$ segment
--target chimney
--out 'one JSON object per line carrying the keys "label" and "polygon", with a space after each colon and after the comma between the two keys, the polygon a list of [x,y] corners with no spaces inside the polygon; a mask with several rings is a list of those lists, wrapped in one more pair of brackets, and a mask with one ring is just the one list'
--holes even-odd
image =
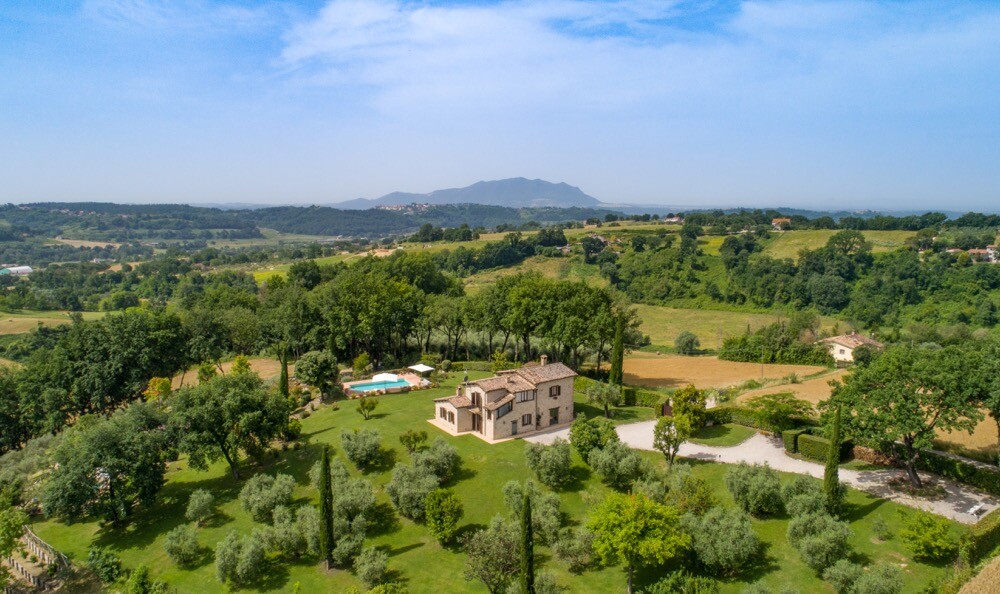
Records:
{"label": "chimney", "polygon": [[540,356],[540,364],[541,366],[545,366],[548,362],[548,356],[544,354]]}

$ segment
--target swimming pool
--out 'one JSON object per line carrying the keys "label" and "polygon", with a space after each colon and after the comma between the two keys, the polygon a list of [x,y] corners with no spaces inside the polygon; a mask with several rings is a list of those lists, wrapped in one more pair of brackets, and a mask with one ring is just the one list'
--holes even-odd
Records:
{"label": "swimming pool", "polygon": [[367,392],[379,390],[388,390],[406,387],[412,387],[410,383],[406,380],[401,378],[394,381],[372,381],[355,384],[348,387],[349,390],[361,392]]}

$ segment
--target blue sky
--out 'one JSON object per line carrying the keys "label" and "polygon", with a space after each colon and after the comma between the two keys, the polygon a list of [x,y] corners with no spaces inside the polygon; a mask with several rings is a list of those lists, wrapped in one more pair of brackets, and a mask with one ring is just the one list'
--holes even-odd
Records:
{"label": "blue sky", "polygon": [[605,201],[695,206],[782,205],[812,208],[1000,209],[1000,2],[714,1],[710,0],[609,2],[574,0],[494,2],[359,0],[312,1],[98,0],[49,2],[5,0],[0,12],[0,201],[83,200],[200,202],[327,203],[403,190],[420,192],[515,176],[566,181]]}

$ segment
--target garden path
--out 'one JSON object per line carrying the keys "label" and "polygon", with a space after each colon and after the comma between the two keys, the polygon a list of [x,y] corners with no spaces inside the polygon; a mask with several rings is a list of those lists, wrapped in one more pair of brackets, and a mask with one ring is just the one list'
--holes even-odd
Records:
{"label": "garden path", "polygon": [[[941,515],[965,524],[973,524],[985,514],[1000,506],[1000,502],[996,498],[964,485],[939,477],[921,473],[921,477],[932,478],[945,489],[945,495],[934,499],[918,498],[894,490],[888,486],[888,481],[903,474],[899,469],[853,470],[841,468],[839,474],[841,480],[853,487],[888,500]],[[677,454],[683,458],[733,464],[741,462],[767,464],[778,471],[805,474],[819,478],[824,476],[824,465],[814,462],[789,456],[784,449],[781,439],[758,433],[739,445],[728,447],[707,446],[685,442]],[[654,420],[620,425],[616,429],[622,441],[634,449],[655,451],[653,444]],[[568,427],[559,430],[528,437],[526,441],[549,444],[556,438],[568,439]],[[979,504],[983,504],[978,516],[968,512]]]}

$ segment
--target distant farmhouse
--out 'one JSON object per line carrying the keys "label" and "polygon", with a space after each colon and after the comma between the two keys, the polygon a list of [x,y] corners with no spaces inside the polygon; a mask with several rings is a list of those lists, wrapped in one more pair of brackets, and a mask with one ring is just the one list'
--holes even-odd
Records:
{"label": "distant farmhouse", "polygon": [[788,230],[791,226],[792,222],[790,218],[774,218],[771,223],[774,230],[779,231]]}
{"label": "distant farmhouse", "polygon": [[578,374],[562,363],[547,363],[547,356],[542,356],[540,363],[530,363],[520,368],[498,372],[496,376],[459,385],[454,396],[434,400],[435,414],[431,422],[452,435],[473,434],[491,443],[570,423],[573,419],[573,379]]}
{"label": "distant farmhouse", "polygon": [[872,338],[856,333],[837,336],[824,339],[821,342],[827,345],[834,360],[839,364],[854,363],[854,350],[860,346],[867,346],[876,350],[883,350],[884,344]]}

